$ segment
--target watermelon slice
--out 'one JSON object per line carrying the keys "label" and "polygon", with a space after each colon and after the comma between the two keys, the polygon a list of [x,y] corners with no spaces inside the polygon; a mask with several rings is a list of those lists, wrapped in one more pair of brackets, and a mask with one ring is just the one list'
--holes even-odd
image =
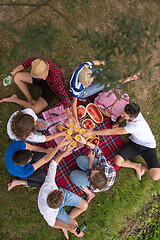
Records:
{"label": "watermelon slice", "polygon": [[86,110],[88,114],[93,120],[94,121],[97,123],[102,123],[103,121],[103,116],[95,104],[91,103],[89,103],[86,108]]}
{"label": "watermelon slice", "polygon": [[95,126],[95,124],[91,119],[87,118],[84,120],[83,120],[82,124],[85,128],[90,129],[94,128]]}
{"label": "watermelon slice", "polygon": [[77,108],[77,114],[79,119],[83,118],[86,114],[86,110],[84,106],[83,105],[79,105]]}

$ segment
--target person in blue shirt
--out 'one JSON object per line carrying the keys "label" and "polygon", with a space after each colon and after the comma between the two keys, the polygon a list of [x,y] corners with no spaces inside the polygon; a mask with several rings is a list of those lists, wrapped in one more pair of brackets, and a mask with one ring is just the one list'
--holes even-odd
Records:
{"label": "person in blue shirt", "polygon": [[29,186],[40,186],[42,185],[44,181],[46,176],[46,172],[39,168],[46,163],[51,160],[61,147],[62,147],[68,144],[69,142],[64,139],[63,139],[59,145],[54,148],[48,148],[48,149],[37,146],[32,145],[28,143],[21,141],[15,141],[10,144],[6,151],[5,156],[5,164],[9,173],[14,176],[19,178],[21,179],[13,179],[8,185],[8,190],[10,190],[16,186],[20,185]]}
{"label": "person in blue shirt", "polygon": [[79,126],[79,121],[77,115],[77,108],[76,110],[77,104],[77,99],[80,98],[82,99],[90,96],[100,91],[104,88],[105,85],[101,85],[100,83],[92,83],[93,81],[92,73],[94,69],[94,65],[103,65],[105,64],[104,61],[94,60],[95,61],[90,61],[83,63],[85,64],[80,65],[80,67],[74,71],[70,77],[69,84],[69,89],[72,95],[72,113],[76,120],[77,126]]}

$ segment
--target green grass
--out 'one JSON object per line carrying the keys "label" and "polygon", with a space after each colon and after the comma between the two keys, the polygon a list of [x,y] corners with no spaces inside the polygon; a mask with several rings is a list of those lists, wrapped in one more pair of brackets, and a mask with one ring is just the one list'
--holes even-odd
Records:
{"label": "green grass", "polygon": [[[160,181],[154,182],[146,173],[143,177],[141,183],[137,179],[134,170],[131,169],[121,168],[117,173],[116,181],[112,188],[106,192],[96,194],[96,197],[92,200],[83,216],[78,217],[78,222],[86,221],[88,225],[83,239],[92,240],[97,239],[101,240],[106,239],[124,239],[123,234],[126,228],[140,217],[141,228],[139,232],[128,236],[128,240],[140,238],[158,240],[158,236],[160,227],[157,218],[150,217],[152,222],[148,222],[144,219],[148,213],[144,210],[146,205],[151,202],[152,214],[157,208],[152,205],[156,201],[154,196],[160,191]],[[38,240],[45,239],[50,240],[65,239],[61,230],[50,228],[41,215],[38,209],[37,204],[38,189],[18,187],[9,193],[7,189],[7,185],[13,178],[6,170],[4,162],[4,157],[5,151],[11,142],[6,133],[6,125],[11,113],[22,108],[14,104],[5,103],[0,105],[0,180],[0,239],[5,240]],[[152,23],[159,14],[159,1],[154,1],[144,0],[140,2],[137,0],[133,2],[124,0],[122,1],[115,0],[111,1],[85,1],[88,5],[84,4],[84,1],[76,0],[73,4],[73,1],[63,0],[65,1],[53,1],[55,7],[65,15],[79,30],[87,28],[102,31],[102,29],[108,30],[106,26],[102,23],[101,18],[105,19],[108,24],[112,23],[112,19],[122,13],[132,16],[139,17],[149,24]],[[57,28],[61,30],[54,44],[54,49],[51,60],[61,67],[63,71],[66,85],[67,86],[68,79],[75,67],[87,60],[94,60],[94,51],[88,48],[87,42],[79,43],[72,37],[77,34],[67,22],[58,15],[54,13],[48,8],[42,8],[27,19],[30,22],[35,22],[35,18],[45,22],[49,20],[56,24]],[[142,108],[142,112],[149,124],[157,140],[157,148],[158,156],[160,157],[159,115],[160,109],[159,103],[160,101],[159,80],[158,69],[154,69],[153,80],[150,85],[146,80],[139,83],[129,84],[126,88],[126,92],[136,96],[132,99],[139,102]],[[12,35],[2,30],[2,35],[0,40],[1,56],[4,62],[10,69],[14,69],[21,61],[21,52],[17,53],[16,57],[10,59],[9,55],[15,39]],[[1,7],[1,11],[4,15],[4,20],[9,23],[26,13],[26,8],[17,8],[7,8],[8,13],[10,10],[10,16],[5,15],[5,9]],[[24,96],[14,84],[7,87],[3,87],[0,81],[0,98],[8,96],[15,93],[24,100]],[[38,98],[40,94],[40,89],[30,86],[31,93]],[[26,20],[15,25],[19,30],[25,28]],[[138,157],[133,161],[142,162],[142,158]],[[148,227],[148,231],[144,234],[143,229]],[[70,240],[77,238],[70,234]],[[147,98],[143,95],[146,90]],[[57,98],[54,104],[58,102]]]}

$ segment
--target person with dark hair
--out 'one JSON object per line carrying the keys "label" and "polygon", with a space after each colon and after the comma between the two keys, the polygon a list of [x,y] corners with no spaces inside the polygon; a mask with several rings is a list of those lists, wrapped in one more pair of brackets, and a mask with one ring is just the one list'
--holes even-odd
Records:
{"label": "person with dark hair", "polygon": [[[55,179],[57,166],[63,157],[73,149],[72,142],[70,144],[66,146],[66,150],[60,154],[53,160],[51,161],[45,181],[42,186],[39,192],[38,199],[38,207],[41,213],[48,224],[50,226],[54,228],[59,228],[63,231],[66,238],[69,239],[68,232],[69,231],[78,237],[81,237],[85,234],[82,232],[78,234],[77,234],[76,230],[78,226],[78,223],[74,219],[87,209],[88,205],[87,201],[86,201],[77,195],[63,188],[57,187],[57,185]],[[69,214],[69,215],[62,209],[66,206],[72,206],[74,207]]]}
{"label": "person with dark hair", "polygon": [[[126,145],[115,155],[114,160],[115,164],[121,167],[126,167],[135,169],[137,174],[138,179],[141,180],[141,178],[145,172],[145,171],[151,176],[153,180],[160,180],[160,164],[157,156],[156,149],[156,142],[154,137],[148,124],[141,114],[139,105],[135,103],[131,103],[126,105],[123,112],[116,122],[112,127],[112,129],[105,129],[97,131],[88,131],[83,135],[86,137],[93,135],[102,135],[100,136],[109,135],[116,135],[131,134],[129,138],[130,138],[129,143]],[[146,161],[142,164],[133,162],[129,160],[129,159],[139,155]],[[126,127],[119,127],[119,124],[124,120],[126,120]]]}
{"label": "person with dark hair", "polygon": [[100,148],[96,145],[85,140],[85,138],[81,136],[81,139],[78,141],[83,144],[86,144],[91,150],[88,155],[89,156],[79,156],[76,161],[78,165],[81,170],[75,170],[70,173],[70,178],[74,184],[83,190],[87,195],[87,202],[89,202],[92,198],[96,197],[95,196],[94,192],[97,192],[109,190],[114,183],[116,175],[116,172],[114,168],[109,161],[107,161],[105,157]]}
{"label": "person with dark hair", "polygon": [[37,116],[31,108],[27,108],[20,111],[17,111],[13,113],[8,121],[7,126],[7,132],[9,136],[12,140],[18,140],[36,143],[41,143],[53,140],[53,139],[58,137],[65,136],[65,132],[52,135],[46,136],[39,132],[37,132],[37,130],[40,131],[46,130],[47,127],[46,126],[45,121],[37,117]]}
{"label": "person with dark hair", "polygon": [[[60,97],[65,110],[66,110],[67,117],[69,122],[76,121],[70,111],[70,104],[68,95],[64,84],[64,80],[63,75],[59,67],[57,66],[51,61],[45,58],[41,59],[38,57],[34,57],[24,61],[11,72],[12,77],[14,81],[26,97],[27,101],[22,100],[18,98],[16,94],[14,94],[10,97],[1,99],[0,103],[5,102],[13,102],[22,106],[25,108],[32,108],[35,113],[39,113],[41,111],[51,103],[56,96]],[[28,89],[27,84],[31,84],[38,85],[42,87],[42,94],[36,102],[31,95]],[[22,70],[29,68],[27,67],[31,67],[31,72],[22,72]]]}
{"label": "person with dark hair", "polygon": [[16,186],[20,185],[29,186],[40,186],[42,185],[44,181],[46,176],[46,172],[42,169],[39,168],[52,159],[60,148],[68,144],[68,141],[64,140],[62,140],[60,144],[54,148],[48,148],[48,149],[36,146],[26,143],[22,141],[15,141],[10,144],[6,151],[5,156],[5,164],[9,173],[14,176],[19,178],[21,179],[13,179],[8,185],[8,190],[10,190]]}

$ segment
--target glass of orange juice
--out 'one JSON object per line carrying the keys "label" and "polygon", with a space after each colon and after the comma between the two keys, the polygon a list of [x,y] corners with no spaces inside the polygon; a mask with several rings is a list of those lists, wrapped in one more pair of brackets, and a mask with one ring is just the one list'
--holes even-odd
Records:
{"label": "glass of orange juice", "polygon": [[76,132],[80,132],[80,127],[76,127],[75,130]]}
{"label": "glass of orange juice", "polygon": [[68,135],[72,135],[73,133],[72,129],[68,129],[67,132]]}
{"label": "glass of orange juice", "polygon": [[77,146],[77,142],[74,141],[72,144],[73,147],[76,147]]}
{"label": "glass of orange juice", "polygon": [[85,134],[86,131],[83,127],[80,131],[81,134]]}
{"label": "glass of orange juice", "polygon": [[70,141],[72,138],[69,134],[66,139],[68,140],[66,141]]}
{"label": "glass of orange juice", "polygon": [[73,129],[74,125],[72,122],[70,125],[69,123],[69,128],[72,129]]}
{"label": "glass of orange juice", "polygon": [[80,139],[80,135],[76,135],[75,138],[76,141],[79,141]]}

